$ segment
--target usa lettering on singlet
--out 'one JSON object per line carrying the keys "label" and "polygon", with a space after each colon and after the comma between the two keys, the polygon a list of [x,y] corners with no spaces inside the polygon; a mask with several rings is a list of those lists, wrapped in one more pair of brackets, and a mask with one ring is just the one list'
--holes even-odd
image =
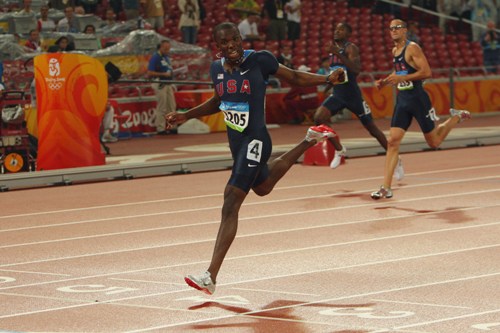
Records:
{"label": "usa lettering on singlet", "polygon": [[[343,82],[340,82],[340,84],[345,84],[349,82],[347,65],[346,67],[344,63],[343,63],[337,55],[333,55],[332,57],[332,61],[330,65],[330,74],[339,68],[343,69],[344,73],[345,73]],[[339,53],[343,55],[345,54],[345,47],[350,43],[347,43],[344,47],[344,48],[340,49]]]}
{"label": "usa lettering on singlet", "polygon": [[[394,57],[393,61],[396,75],[408,75],[416,71],[410,65],[406,63],[405,59],[405,53],[406,49],[410,42],[407,42],[401,53],[397,56]],[[398,83],[397,88],[399,91],[413,90],[415,86],[413,81],[405,81]]]}

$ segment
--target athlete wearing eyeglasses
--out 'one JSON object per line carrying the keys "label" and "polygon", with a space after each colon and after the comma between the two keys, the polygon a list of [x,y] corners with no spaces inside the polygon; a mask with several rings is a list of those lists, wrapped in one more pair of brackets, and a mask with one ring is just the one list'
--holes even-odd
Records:
{"label": "athlete wearing eyeglasses", "polygon": [[393,54],[394,71],[387,77],[376,81],[375,84],[378,89],[386,85],[396,86],[399,91],[391,123],[390,134],[386,156],[384,178],[384,182],[378,191],[371,193],[373,199],[389,198],[393,196],[391,186],[393,173],[398,163],[400,144],[413,119],[417,121],[424,135],[427,144],[432,148],[437,148],[456,125],[463,120],[470,118],[470,111],[449,109],[451,117],[436,127],[435,121],[439,120],[431,103],[429,96],[423,87],[423,80],[432,77],[431,70],[425,55],[419,45],[407,39],[407,24],[399,19],[391,21],[389,28],[391,37],[394,43]]}

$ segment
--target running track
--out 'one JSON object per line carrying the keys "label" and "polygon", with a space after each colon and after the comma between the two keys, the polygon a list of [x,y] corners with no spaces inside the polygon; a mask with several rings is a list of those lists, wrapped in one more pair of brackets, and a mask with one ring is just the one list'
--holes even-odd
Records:
{"label": "running track", "polygon": [[350,158],[345,165],[333,171],[327,167],[295,165],[268,197],[249,196],[241,211],[238,235],[219,274],[217,292],[210,297],[186,286],[183,281],[184,274],[199,273],[208,266],[219,222],[222,192],[230,171],[215,172],[14,191],[1,195],[0,235],[0,332],[335,332],[339,333],[414,332],[464,333],[500,332],[500,155],[496,146],[404,154],[406,177],[394,186],[394,199],[373,202],[368,193],[380,186],[384,156]]}

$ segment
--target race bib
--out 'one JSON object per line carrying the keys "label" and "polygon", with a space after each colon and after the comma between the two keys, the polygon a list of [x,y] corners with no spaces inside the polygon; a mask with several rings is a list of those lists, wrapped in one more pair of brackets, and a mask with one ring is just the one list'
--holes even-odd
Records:
{"label": "race bib", "polygon": [[[414,86],[412,81],[405,81],[398,83],[397,88],[397,89],[401,91],[404,90],[411,90],[415,87]],[[408,73],[409,72],[405,70],[403,71],[397,71],[396,74],[399,75],[407,75]]]}
{"label": "race bib", "polygon": [[250,113],[249,112],[249,104],[245,102],[230,102],[222,101],[219,108],[224,114],[224,121],[228,127],[240,132],[243,132],[248,125]]}
{"label": "race bib", "polygon": [[345,66],[338,65],[330,67],[330,73],[334,72],[335,70],[339,68],[343,69],[344,73],[345,73],[344,77],[344,81],[343,81],[338,84],[344,84],[348,82],[349,81],[348,78],[347,67]]}
{"label": "race bib", "polygon": [[410,90],[414,88],[413,83],[412,81],[405,81],[398,83],[397,88],[399,90]]}

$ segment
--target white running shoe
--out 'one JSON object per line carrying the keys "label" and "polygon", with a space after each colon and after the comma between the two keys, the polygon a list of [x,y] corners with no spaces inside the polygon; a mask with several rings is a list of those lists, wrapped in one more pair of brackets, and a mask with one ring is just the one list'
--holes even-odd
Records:
{"label": "white running shoe", "polygon": [[104,133],[101,138],[102,142],[107,143],[111,143],[119,141],[117,140],[119,139],[115,137],[109,133]]}
{"label": "white running shoe", "polygon": [[337,135],[336,134],[334,130],[329,127],[325,125],[321,125],[317,126],[313,126],[309,128],[306,135],[305,140],[309,142],[315,139],[318,143],[319,142],[327,138],[333,137]]}
{"label": "white running shoe", "polygon": [[402,161],[401,158],[398,158],[398,162],[394,172],[394,177],[399,181],[403,179],[404,177],[404,170],[402,165]]}
{"label": "white running shoe", "polygon": [[212,281],[210,272],[206,271],[201,275],[199,276],[195,276],[189,275],[184,278],[185,282],[190,286],[196,289],[204,292],[209,295],[212,295],[215,291],[216,284]]}
{"label": "white running shoe", "polygon": [[451,108],[450,109],[449,111],[451,116],[459,116],[459,122],[463,122],[462,121],[467,119],[471,119],[471,115],[469,111],[465,110],[459,110]]}
{"label": "white running shoe", "polygon": [[381,186],[379,190],[371,193],[371,198],[375,200],[377,200],[383,198],[391,198],[393,197],[393,193],[391,189],[389,188],[384,188],[384,186]]}
{"label": "white running shoe", "polygon": [[342,145],[342,150],[339,151],[335,150],[335,154],[330,164],[330,167],[333,169],[337,168],[339,165],[345,162],[346,149],[344,145]]}

